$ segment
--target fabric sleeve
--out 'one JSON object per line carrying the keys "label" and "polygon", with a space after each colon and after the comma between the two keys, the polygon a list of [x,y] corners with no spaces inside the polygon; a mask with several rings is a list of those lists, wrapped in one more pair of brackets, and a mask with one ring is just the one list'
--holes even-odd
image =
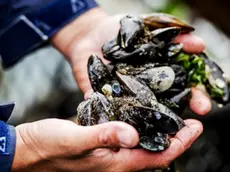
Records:
{"label": "fabric sleeve", "polygon": [[10,171],[12,163],[13,162],[15,149],[16,139],[15,129],[14,126],[9,125],[6,123],[10,117],[15,106],[15,104],[14,102],[10,102],[8,103],[0,104],[0,171],[2,172],[6,172]]}
{"label": "fabric sleeve", "polygon": [[80,16],[91,9],[98,6],[97,2],[94,0],[0,0],[0,55],[2,62],[3,68],[7,68],[11,67],[15,64],[27,54],[40,48],[45,45],[49,44],[50,38],[56,33],[73,20]]}
{"label": "fabric sleeve", "polygon": [[9,125],[2,121],[0,121],[0,171],[3,172],[9,172],[11,169],[12,164],[14,157],[15,150],[16,138],[15,129],[13,126]]}

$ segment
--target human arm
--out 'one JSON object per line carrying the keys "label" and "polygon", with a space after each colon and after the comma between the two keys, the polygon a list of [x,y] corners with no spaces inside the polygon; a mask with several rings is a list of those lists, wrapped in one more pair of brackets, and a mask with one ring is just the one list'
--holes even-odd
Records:
{"label": "human arm", "polygon": [[[176,136],[171,139],[172,142],[170,147],[162,153],[151,153],[144,151],[141,149],[129,149],[136,146],[139,139],[136,130],[130,125],[120,122],[111,122],[99,125],[86,127],[80,126],[70,121],[54,119],[49,119],[31,123],[21,124],[15,128],[6,124],[7,123],[0,122],[1,131],[0,136],[6,138],[5,148],[2,147],[4,142],[1,142],[0,147],[0,168],[2,172],[15,171],[67,171],[114,171],[133,171],[152,168],[162,168],[166,167],[177,157],[187,150],[191,145],[203,131],[202,124],[195,120],[185,120],[186,125],[182,130],[178,132]],[[13,109],[14,104],[8,104],[7,108],[2,108],[0,105],[1,119],[6,121],[9,117]],[[109,148],[111,148],[120,148],[119,152]],[[0,141],[5,140],[1,138]]]}
{"label": "human arm", "polygon": [[[123,15],[110,16],[105,13],[99,6],[82,15],[76,20],[68,25],[59,32],[52,38],[52,42],[56,48],[60,50],[70,62],[72,66],[73,72],[76,80],[80,88],[85,94],[86,99],[92,92],[91,87],[88,76],[87,69],[87,61],[90,55],[95,53],[100,56],[105,63],[106,61],[103,57],[101,50],[102,45],[109,40],[113,39],[117,35],[119,28],[119,21]],[[193,88],[192,91],[192,98],[190,102],[190,109],[197,114],[204,115],[208,113],[211,109],[211,103],[209,98],[197,89]],[[185,34],[178,36],[175,40],[175,42],[179,42],[184,44],[184,51],[190,53],[201,53],[204,49],[204,44],[202,40],[196,36],[192,34]],[[91,19],[93,15],[94,19]],[[80,28],[76,26],[81,26]]]}
{"label": "human arm", "polygon": [[[117,34],[119,27],[119,20],[121,16],[110,16],[99,6],[92,0],[78,0],[74,1],[52,0],[36,0],[30,1],[26,0],[22,0],[23,4],[11,4],[13,10],[3,23],[7,26],[7,28],[19,18],[22,17],[21,14],[33,24],[40,32],[39,36],[43,34],[41,38],[37,39],[33,29],[31,30],[27,27],[23,29],[24,26],[19,29],[22,33],[18,33],[9,29],[6,29],[10,39],[3,38],[6,34],[2,34],[0,31],[0,53],[3,59],[3,64],[7,67],[11,66],[17,62],[22,56],[38,47],[45,42],[50,42],[62,53],[71,64],[75,78],[81,90],[85,93],[91,89],[87,73],[86,66],[88,57],[93,53],[99,54],[104,61],[101,52],[101,47],[104,43],[112,38]],[[184,50],[188,52],[201,52],[204,48],[203,41],[193,35],[182,35],[175,40],[184,43]],[[207,114],[211,108],[211,102],[205,95],[199,94],[202,95],[199,99],[193,98],[194,102],[202,103],[200,107],[196,113],[202,115]],[[78,5],[78,12],[67,13],[65,12],[73,10],[73,2]],[[57,15],[57,11],[63,12],[63,14],[61,13]],[[18,28],[14,25],[13,29],[18,29]],[[18,9],[14,9],[13,7],[18,7]],[[190,105],[194,104],[192,100]],[[196,91],[192,92],[196,95]],[[16,18],[13,21],[12,18]]]}
{"label": "human arm", "polygon": [[[66,164],[61,162],[66,162],[66,158],[62,159],[64,161],[57,161],[62,158],[57,152],[53,152],[47,157],[39,159],[35,152],[35,158],[32,156],[34,152],[33,151],[29,151],[28,146],[27,142],[25,142],[27,137],[25,135],[29,133],[29,139],[33,139],[38,137],[35,136],[41,136],[39,135],[35,135],[38,133],[31,133],[27,131],[32,131],[29,129],[35,128],[35,129],[42,125],[42,126],[46,126],[50,127],[50,121],[48,121],[44,122],[44,121],[40,123],[32,123],[34,124],[29,126],[26,124],[22,126],[18,127],[17,128],[17,142],[16,153],[14,161],[13,168],[14,170],[19,169],[23,169],[23,168],[27,169],[29,168],[30,169],[32,164],[32,168],[38,169],[40,168],[34,168],[44,165],[43,168],[48,169],[52,167],[48,166],[46,166],[50,160],[50,156],[55,158],[54,159],[54,164],[53,162],[54,167],[58,169],[61,168],[70,168],[65,166],[65,165]],[[157,163],[145,164],[145,162],[141,161],[142,165],[138,163],[139,167],[141,165],[142,167],[139,168],[144,168],[143,166],[150,167],[158,166],[162,166],[166,164],[171,159],[172,159],[179,154],[184,151],[184,148],[178,144],[176,145],[180,146],[180,147],[176,153],[175,151],[173,156],[167,156],[171,158],[169,159],[163,160],[164,161],[157,165],[155,164]],[[44,142],[47,138],[51,138],[59,136],[59,132],[56,131],[58,130],[53,130],[55,134],[56,135],[46,135],[45,139],[38,140],[38,142],[41,145],[45,144],[44,145],[48,147],[49,147],[49,143]],[[191,141],[192,142],[194,138],[195,140],[197,136],[198,135],[192,135],[192,136],[188,138],[188,140],[185,139],[185,141],[183,141],[185,145],[189,145],[187,140]],[[198,124],[199,127],[196,126],[195,128],[191,127],[194,130],[198,129],[198,134],[200,134],[201,130],[200,124]],[[59,128],[64,123],[59,123],[57,120],[57,123],[58,124],[54,124],[55,128]],[[20,134],[24,132],[18,132],[18,130],[26,130],[26,131],[23,138]],[[159,160],[160,159],[162,160],[162,158],[156,158],[155,156],[159,156],[160,155],[155,155],[150,157],[150,155],[149,154],[149,158],[155,158]],[[79,144],[77,145],[84,146],[84,150],[88,150],[89,148],[90,147],[85,147],[85,144]],[[142,154],[146,155],[145,153],[140,150],[136,155],[142,155]],[[29,159],[23,159],[29,161],[17,161],[24,157]],[[84,132],[83,130],[79,130],[83,128],[78,129],[78,133]],[[38,134],[42,133],[46,134],[46,131],[50,131],[48,129]],[[103,168],[106,164],[98,164]],[[32,142],[29,146],[33,145],[37,142]],[[57,141],[55,141],[51,143],[56,145]],[[89,140],[89,138],[81,137],[87,140]],[[133,152],[131,152],[127,151],[128,155]],[[113,164],[108,168],[112,168],[114,164]],[[121,164],[119,163],[115,164],[118,166]],[[29,154],[23,154],[27,151],[24,150],[28,151],[27,153]],[[137,161],[139,157],[141,157],[142,156],[137,156]],[[25,163],[30,163],[28,164],[24,165],[22,164]],[[70,126],[68,122],[68,130]],[[67,127],[65,131],[68,133]],[[78,154],[75,156],[79,156],[82,154]],[[32,158],[32,163],[31,163],[30,159],[31,158]],[[121,154],[121,158],[122,156],[126,154]],[[130,161],[129,165],[133,163],[131,162]],[[186,135],[189,132],[185,132]],[[91,135],[89,135],[93,138],[95,138]],[[68,146],[64,148],[69,148],[69,146]],[[119,161],[120,163],[120,159],[118,159],[118,163]],[[138,165],[134,167],[138,168]],[[45,125],[46,122],[49,124]],[[61,136],[65,136],[66,133],[63,135]],[[64,156],[66,152],[63,153]],[[112,155],[114,154],[110,154],[108,155]],[[82,164],[86,164],[88,163],[84,163]],[[43,148],[42,153],[44,150]],[[69,37],[72,38],[72,36]],[[60,138],[57,139],[60,140]],[[62,121],[65,122],[67,121]],[[71,137],[72,139],[72,134]],[[129,158],[128,156],[127,159]]]}
{"label": "human arm", "polygon": [[10,1],[4,0],[0,0],[0,12],[2,15],[0,19],[0,53],[2,60],[2,64],[5,69],[11,67],[24,57],[27,54],[45,45],[49,44],[50,39],[54,34],[58,32],[69,23],[84,13],[98,5],[94,0],[31,0]]}
{"label": "human arm", "polygon": [[186,120],[186,127],[179,131],[176,136],[171,139],[172,142],[170,147],[162,153],[153,153],[147,152],[142,149],[129,149],[135,147],[139,140],[138,135],[135,129],[129,125],[121,122],[111,122],[93,126],[79,126],[72,122],[63,120],[53,119],[48,119],[31,123],[23,124],[16,127],[17,139],[16,149],[14,161],[12,167],[12,171],[45,171],[49,172],[70,171],[93,171],[97,172],[120,171],[135,171],[147,169],[162,168],[166,167],[177,157],[187,150],[202,132],[203,130],[201,123],[194,120]]}

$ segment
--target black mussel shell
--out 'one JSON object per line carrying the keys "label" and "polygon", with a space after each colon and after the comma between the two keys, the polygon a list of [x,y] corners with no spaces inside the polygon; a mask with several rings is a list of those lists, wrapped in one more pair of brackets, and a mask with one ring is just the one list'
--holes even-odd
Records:
{"label": "black mussel shell", "polygon": [[138,38],[138,37],[142,35],[144,31],[144,27],[143,20],[141,18],[129,15],[128,15],[124,17],[120,20],[120,28],[118,36],[118,41],[120,46],[125,49],[131,45],[133,45]]}
{"label": "black mussel shell", "polygon": [[98,92],[96,92],[92,94],[90,98],[80,103],[77,109],[77,118],[78,124],[82,125],[83,126],[90,126],[103,123],[108,122],[112,119],[115,118],[114,115],[114,110],[111,105],[109,101],[105,98],[105,96]]}
{"label": "black mussel shell", "polygon": [[117,43],[117,39],[113,39],[105,43],[102,47],[102,52],[104,56],[110,58],[108,57],[113,57],[113,55],[116,51],[120,50],[120,47]]}
{"label": "black mussel shell", "polygon": [[[168,44],[172,42],[172,40],[180,34],[181,29],[177,27],[171,27],[167,28],[163,28],[152,31],[152,37],[153,35],[152,42],[156,44],[160,44],[162,47],[163,48],[168,45]],[[163,46],[162,44],[163,42]]]}
{"label": "black mussel shell", "polygon": [[113,78],[107,68],[99,57],[95,55],[91,55],[88,60],[88,74],[91,85],[94,91],[102,92],[101,91],[102,87],[108,82],[113,80]]}
{"label": "black mussel shell", "polygon": [[156,152],[164,151],[166,149],[170,146],[170,140],[168,139],[168,135],[163,134],[159,133],[155,133],[150,136],[141,136],[139,142],[139,146],[146,150]]}
{"label": "black mussel shell", "polygon": [[[154,127],[152,131],[152,135],[155,132],[159,132],[167,134],[174,134],[179,131],[183,126],[184,128],[184,123],[182,119],[181,119],[171,111],[167,110],[162,110],[161,108],[155,109],[147,107],[142,106],[138,106],[132,105],[134,106],[125,106],[121,107],[120,112],[122,115],[119,116],[119,120],[126,122],[132,125],[140,131],[144,130],[142,129],[144,128],[138,128],[144,125],[146,127],[143,129],[147,129],[148,125],[145,124],[152,124]],[[162,104],[161,107],[163,106]]]}
{"label": "black mussel shell", "polygon": [[142,45],[138,48],[133,51],[130,52],[123,49],[124,48],[119,47],[110,52],[106,54],[105,52],[104,57],[104,58],[112,62],[116,63],[123,62],[131,64],[144,64],[147,60],[151,60],[156,58],[157,57],[156,55],[158,47],[157,45],[150,43],[148,44],[144,44]]}
{"label": "black mussel shell", "polygon": [[183,112],[188,105],[189,102],[191,98],[191,90],[190,88],[186,88],[186,89],[178,91],[176,95],[175,93],[173,94],[171,93],[174,96],[169,96],[169,94],[171,90],[168,90],[167,93],[163,95],[159,95],[159,102],[163,104],[172,110],[178,115],[181,116]]}
{"label": "black mussel shell", "polygon": [[185,69],[183,69],[185,68],[181,66],[176,64],[171,64],[170,66],[173,70],[175,74],[175,78],[174,83],[173,82],[172,88],[183,89],[187,86],[188,82],[188,75]]}
{"label": "black mussel shell", "polygon": [[132,76],[122,75],[121,73],[117,72],[116,73],[117,77],[126,88],[127,91],[131,93],[133,97],[134,97],[139,101],[141,102],[143,106],[151,106],[151,101],[156,101],[156,99],[155,95],[150,89],[150,88],[138,81],[137,80],[136,78]]}

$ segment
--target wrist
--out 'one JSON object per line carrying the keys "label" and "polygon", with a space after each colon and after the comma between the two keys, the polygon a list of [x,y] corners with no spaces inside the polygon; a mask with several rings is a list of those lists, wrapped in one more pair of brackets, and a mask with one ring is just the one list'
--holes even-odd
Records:
{"label": "wrist", "polygon": [[[37,154],[33,147],[33,144],[29,144],[31,143],[27,139],[31,136],[26,136],[27,134],[27,126],[24,126],[29,124],[23,124],[17,127],[16,128],[16,145],[14,158],[11,169],[13,172],[15,171],[19,171],[31,168],[31,167],[40,162],[42,158]],[[29,140],[31,140],[30,138]]]}
{"label": "wrist", "polygon": [[103,9],[99,7],[94,7],[96,8],[91,9],[80,16],[67,25],[63,28],[51,38],[51,41],[55,48],[56,48],[70,61],[72,60],[74,44],[86,36],[100,21],[105,19],[108,15],[106,13]]}

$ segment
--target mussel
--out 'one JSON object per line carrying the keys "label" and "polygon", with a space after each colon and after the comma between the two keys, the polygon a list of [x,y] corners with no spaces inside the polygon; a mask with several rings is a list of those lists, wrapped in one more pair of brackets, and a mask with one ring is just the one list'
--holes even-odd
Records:
{"label": "mussel", "polygon": [[139,147],[149,151],[162,151],[166,149],[170,146],[169,136],[174,135],[186,125],[180,116],[188,105],[191,97],[191,87],[198,85],[202,85],[206,88],[208,95],[219,103],[226,104],[229,100],[229,88],[223,72],[219,66],[209,58],[204,52],[199,54],[190,54],[183,52],[183,44],[179,43],[174,43],[175,38],[180,34],[192,32],[194,28],[173,16],[162,14],[153,14],[143,17],[128,15],[124,17],[120,20],[120,28],[118,33],[115,38],[105,43],[102,47],[103,57],[109,61],[109,64],[104,64],[102,60],[96,55],[91,55],[88,60],[88,73],[90,82],[94,92],[88,99],[79,104],[77,111],[77,120],[80,125],[95,125],[110,121],[122,121],[134,126],[140,135]]}

